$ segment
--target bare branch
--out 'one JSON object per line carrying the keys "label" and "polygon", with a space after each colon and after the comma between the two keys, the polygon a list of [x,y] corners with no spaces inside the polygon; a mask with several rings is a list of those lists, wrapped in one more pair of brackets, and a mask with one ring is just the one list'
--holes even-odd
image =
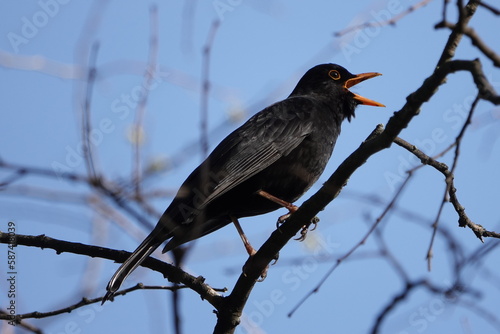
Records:
{"label": "bare branch", "polygon": [[133,198],[133,196],[128,196],[126,190],[114,183],[108,181],[103,177],[93,180],[88,178],[87,176],[75,173],[69,173],[56,174],[53,170],[43,168],[13,164],[0,160],[0,168],[11,170],[22,176],[33,175],[57,179],[61,178],[71,182],[76,182],[86,184],[100,192],[131,216],[144,226],[149,229],[153,228],[152,224],[147,220],[145,216],[132,207],[127,201],[129,198]]}
{"label": "bare branch", "polygon": [[202,149],[203,159],[208,155],[209,144],[208,143],[208,101],[210,89],[210,81],[209,77],[210,67],[210,59],[211,51],[220,22],[216,19],[212,24],[208,35],[206,43],[203,49],[202,79],[202,87],[200,114],[201,114],[200,121],[200,140]]}
{"label": "bare branch", "polygon": [[411,292],[420,287],[423,287],[432,293],[437,294],[448,296],[455,294],[459,294],[464,292],[459,285],[454,285],[450,288],[446,289],[437,287],[433,285],[424,279],[408,282],[399,294],[395,295],[391,301],[384,307],[377,317],[375,322],[370,332],[372,334],[379,334],[382,323],[385,319],[395,307],[408,298]]}
{"label": "bare branch", "polygon": [[9,321],[13,321],[17,324],[15,325],[23,328],[30,332],[37,334],[43,334],[43,331],[39,328],[35,327],[35,326],[30,324],[25,321],[21,320],[19,320],[14,316],[10,315],[5,309],[0,309],[0,319],[4,319]]}
{"label": "bare branch", "polygon": [[[467,26],[463,28],[463,33],[468,37],[469,37],[473,45],[477,47],[483,54],[491,60],[496,67],[500,67],[500,56],[483,41],[472,27]],[[447,21],[442,21],[434,27],[438,29],[443,28],[456,29],[456,25]]]}
{"label": "bare branch", "polygon": [[393,297],[393,298],[384,308],[377,317],[375,322],[370,333],[373,334],[377,334],[379,333],[382,322],[393,309],[400,303],[407,299],[408,296],[412,290],[424,284],[424,281],[419,281],[415,282],[408,282],[401,292]]}
{"label": "bare branch", "polygon": [[437,67],[439,67],[454,57],[456,49],[461,40],[463,34],[463,30],[467,25],[470,20],[474,14],[480,2],[479,0],[470,0],[467,5],[463,8],[460,1],[457,2],[457,6],[459,7],[459,20],[456,26],[452,31],[449,37],[440,59],[437,64]]}
{"label": "bare branch", "polygon": [[[373,333],[377,332],[385,318],[417,287],[423,287],[435,294],[460,291],[459,277],[467,263],[472,263],[473,257],[466,258],[462,249],[454,249],[457,245],[444,226],[438,225],[444,205],[448,198],[458,215],[459,226],[470,228],[480,240],[486,237],[500,238],[500,234],[487,230],[471,221],[457,198],[453,177],[460,152],[460,144],[476,105],[480,99],[499,105],[500,97],[486,77],[479,60],[452,60],[463,35],[468,36],[474,45],[498,67],[499,57],[478,35],[468,24],[477,7],[481,6],[498,16],[496,9],[477,0],[471,0],[464,6],[464,0],[456,0],[459,17],[457,24],[447,23],[446,16],[449,0],[444,0],[443,19],[440,27],[452,29],[447,43],[434,70],[416,91],[409,95],[403,107],[395,112],[385,127],[379,125],[373,132],[338,168],[318,192],[308,200],[264,243],[255,256],[247,261],[245,274],[241,274],[230,295],[224,298],[220,293],[226,291],[212,288],[204,282],[204,277],[195,277],[178,268],[149,257],[143,265],[162,274],[177,285],[170,287],[145,287],[141,284],[117,293],[122,294],[139,289],[173,289],[174,301],[178,290],[188,287],[210,302],[217,309],[216,333],[233,333],[240,320],[243,309],[253,288],[263,269],[285,245],[292,238],[321,210],[339,195],[351,175],[373,155],[391,146],[393,142],[403,147],[419,158],[423,164],[408,171],[408,176],[381,215],[368,227],[368,231],[354,247],[338,258],[328,273],[310,294],[317,292],[332,272],[346,259],[352,259],[354,253],[374,234],[379,247],[378,257],[384,257],[406,285],[383,309],[377,318]],[[54,171],[21,166],[13,166],[0,161],[0,167],[9,173],[0,181],[0,188],[10,187],[30,175],[56,177],[90,186],[91,195],[82,194],[83,201],[92,202],[90,208],[105,217],[126,220],[114,210],[121,209],[150,229],[149,215],[155,216],[154,211],[146,202],[147,198],[141,189],[148,174],[141,169],[140,138],[135,138],[135,162],[132,179],[124,184],[98,175],[89,135],[91,128],[91,107],[92,89],[96,79],[95,60],[97,45],[89,54],[90,42],[94,40],[95,30],[88,26],[81,38],[78,55],[85,66],[50,64],[43,58],[19,56],[20,63],[12,64],[4,52],[0,52],[0,64],[10,67],[25,66],[30,70],[44,72],[80,80],[87,78],[83,83],[86,93],[74,100],[80,103],[84,101],[82,116],[82,135],[88,148],[86,154],[87,174],[80,175],[73,172],[55,175]],[[428,252],[430,266],[433,246],[437,232],[442,233],[453,253],[450,265],[454,267],[457,282],[449,289],[439,288],[422,279],[413,281],[386,246],[381,222],[389,211],[396,211],[396,201],[416,170],[425,165],[432,166],[444,175],[446,188],[440,208],[433,223],[433,233]],[[439,155],[430,157],[398,137],[401,132],[419,112],[424,103],[431,99],[448,75],[459,71],[469,71],[479,92],[465,123],[455,142]],[[109,259],[120,262],[128,257],[130,253],[54,239],[43,236],[30,236],[16,235],[18,244],[53,249],[58,253],[65,252]],[[211,51],[218,23],[214,22],[203,50],[201,101],[201,145],[205,156],[208,151],[208,99],[212,88],[209,76]],[[162,67],[157,65],[158,31],[156,7],[151,7],[151,28],[149,57],[143,79],[145,85],[151,82],[154,70]],[[431,0],[421,0],[400,14],[382,22],[370,22],[338,32],[338,36],[351,31],[368,27],[392,25],[415,10],[428,4]],[[45,313],[33,312],[17,316],[19,321],[25,317],[42,317],[63,313],[103,299],[95,298],[82,300],[65,308]],[[148,96],[147,90],[138,104],[135,122],[135,137],[142,130]],[[455,155],[451,170],[436,159],[455,147]],[[197,81],[190,77],[182,85],[199,92]],[[177,333],[181,330],[180,315],[174,302]],[[134,63],[133,72],[140,75],[144,70],[144,64]],[[183,74],[168,79],[179,84],[187,76]],[[6,234],[0,232],[0,243],[5,243]],[[113,63],[108,74],[120,67]],[[42,67],[37,68],[32,62],[38,59]],[[125,61],[118,64],[123,67],[131,64]],[[103,74],[99,66],[99,76]],[[94,21],[89,19],[87,25]]]}
{"label": "bare branch", "polygon": [[[482,98],[495,103],[500,103],[500,98],[493,89],[482,73],[481,66],[479,60],[471,61],[450,61],[460,40],[461,34],[454,30],[451,35],[435,70],[416,91],[408,96],[406,104],[390,118],[385,129],[380,125],[373,132],[337,169],[324,185],[295,212],[289,218],[278,230],[274,232],[251,259],[245,264],[246,272],[240,276],[231,294],[223,300],[225,305],[223,312],[219,309],[215,333],[233,333],[235,328],[238,324],[241,313],[251,291],[257,280],[264,269],[291,238],[329,203],[337,197],[347,182],[350,176],[374,154],[390,146],[399,134],[419,112],[421,106],[433,96],[448,74],[461,70],[467,70],[471,72]],[[462,23],[466,24],[474,13],[479,1],[472,0],[467,4]],[[463,221],[466,216],[463,207],[456,210],[461,218],[460,225],[467,224],[473,227],[479,227],[470,220]],[[492,233],[484,230],[480,232],[483,236]],[[454,194],[455,190],[453,187],[450,191],[450,198]]]}
{"label": "bare branch", "polygon": [[[54,249],[58,255],[64,252],[89,256],[112,260],[118,263],[122,263],[130,256],[131,252],[113,250],[108,248],[88,245],[60,240],[51,238],[44,235],[35,236],[31,236],[16,234],[16,245],[22,245],[46,249]],[[199,294],[201,298],[206,300],[217,308],[220,304],[222,297],[217,291],[204,282],[205,279],[201,276],[195,277],[185,272],[179,268],[151,257],[150,257],[141,264],[142,266],[161,273],[170,281],[176,283],[182,283]],[[4,233],[0,231],[0,243],[12,243],[11,239],[8,233]]]}
{"label": "bare branch", "polygon": [[142,177],[141,158],[140,150],[144,139],[143,122],[150,90],[157,66],[158,50],[158,33],[159,29],[158,24],[158,13],[156,5],[152,5],[150,8],[150,32],[149,53],[148,62],[144,74],[142,94],[138,103],[134,122],[131,137],[133,148],[133,154],[134,158],[133,165],[133,176],[132,178],[135,190],[135,195],[139,200],[141,197],[141,181]]}
{"label": "bare branch", "polygon": [[92,46],[90,55],[85,98],[83,102],[83,109],[81,110],[82,124],[82,148],[87,172],[90,180],[97,180],[97,176],[95,166],[95,160],[91,143],[90,138],[92,128],[91,121],[91,113],[90,115],[91,107],[92,93],[96,75],[96,60],[99,47],[99,43],[95,42]]}
{"label": "bare branch", "polygon": [[348,258],[359,248],[366,243],[371,234],[372,234],[388,212],[392,210],[396,202],[399,198],[403,190],[406,186],[411,178],[412,174],[409,172],[407,177],[396,192],[392,199],[382,212],[359,242],[355,245],[347,252],[342,256],[338,258],[336,262],[327,272],[316,286],[298,302],[296,306],[288,313],[288,317],[291,317],[297,309],[301,307],[306,300],[314,294],[318,292],[321,287],[328,279],[331,275],[336,269],[342,263]]}
{"label": "bare branch", "polygon": [[451,173],[446,164],[438,162],[421,151],[415,146],[407,142],[400,138],[397,138],[393,141],[400,146],[406,149],[420,159],[422,163],[433,167],[445,176],[445,182],[447,183],[448,193],[450,197],[449,200],[452,204],[459,217],[458,223],[460,227],[468,226],[483,243],[483,237],[489,237],[500,238],[500,233],[489,231],[480,225],[473,222],[467,215],[464,208],[460,203],[456,195],[456,189],[453,182],[454,178],[453,174]]}
{"label": "bare branch", "polygon": [[463,136],[466,130],[471,122],[472,116],[479,101],[479,94],[475,99],[472,104],[466,120],[460,132],[456,138],[454,143],[455,149],[455,153],[453,161],[451,170],[450,171],[450,175],[446,177],[446,186],[440,206],[433,225],[433,231],[430,244],[427,252],[428,270],[431,271],[431,264],[433,253],[433,245],[436,237],[437,229],[444,206],[447,201],[448,203],[448,195],[453,184],[453,176],[457,166],[458,159],[460,152],[460,148]]}
{"label": "bare branch", "polygon": [[487,4],[483,1],[481,1],[480,6],[488,10],[495,15],[500,15],[500,10],[488,4]]}
{"label": "bare branch", "polygon": [[346,28],[340,31],[334,33],[334,37],[340,37],[349,33],[360,30],[365,28],[374,27],[381,27],[389,25],[394,25],[406,16],[417,10],[422,7],[426,6],[426,5],[433,0],[421,0],[419,3],[409,6],[406,10],[395,16],[387,20],[379,22],[373,21],[367,22],[357,25]]}
{"label": "bare branch", "polygon": [[[65,313],[70,313],[74,310],[82,307],[88,305],[102,302],[103,297],[89,299],[87,298],[82,298],[79,302],[57,310],[46,312],[38,312],[38,311],[22,314],[17,314],[15,317],[15,322],[19,324],[24,319],[34,318],[38,319],[51,317]],[[126,289],[123,289],[115,293],[114,297],[127,294],[127,293],[139,290],[166,290],[173,291],[181,289],[185,289],[189,287],[184,285],[168,286],[147,286],[141,283],[139,283],[134,286]],[[8,320],[12,319],[10,315],[0,312],[0,320]],[[226,289],[214,289],[214,291],[222,292],[226,292]]]}

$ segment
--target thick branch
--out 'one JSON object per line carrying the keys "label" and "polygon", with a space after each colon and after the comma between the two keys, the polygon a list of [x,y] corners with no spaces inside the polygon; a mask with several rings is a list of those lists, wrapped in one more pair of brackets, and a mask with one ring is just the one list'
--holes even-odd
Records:
{"label": "thick branch", "polygon": [[480,2],[479,0],[472,0],[463,8],[459,8],[459,20],[456,26],[452,31],[448,39],[447,43],[439,60],[437,64],[437,68],[453,58],[457,47],[460,42],[463,35],[463,30],[467,25],[470,20],[474,14]]}

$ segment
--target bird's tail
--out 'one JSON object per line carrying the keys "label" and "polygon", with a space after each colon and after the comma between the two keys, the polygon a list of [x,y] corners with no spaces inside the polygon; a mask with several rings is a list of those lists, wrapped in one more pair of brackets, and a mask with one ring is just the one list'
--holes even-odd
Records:
{"label": "bird's tail", "polygon": [[155,249],[159,247],[163,240],[159,235],[159,231],[155,228],[144,240],[130,256],[119,268],[112,277],[108,283],[107,287],[107,291],[102,301],[102,304],[111,298],[120,287],[123,282],[145,259],[152,254]]}

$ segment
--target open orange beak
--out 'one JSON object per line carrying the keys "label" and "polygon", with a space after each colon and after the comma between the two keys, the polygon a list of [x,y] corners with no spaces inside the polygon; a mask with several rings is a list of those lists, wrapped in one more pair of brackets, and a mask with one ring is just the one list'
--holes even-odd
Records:
{"label": "open orange beak", "polygon": [[[368,73],[363,73],[356,75],[352,78],[347,80],[344,85],[344,88],[347,89],[363,81],[374,77],[379,76],[382,74],[375,72],[370,72]],[[354,99],[360,103],[361,104],[381,107],[385,107],[385,105],[351,92],[354,96]]]}

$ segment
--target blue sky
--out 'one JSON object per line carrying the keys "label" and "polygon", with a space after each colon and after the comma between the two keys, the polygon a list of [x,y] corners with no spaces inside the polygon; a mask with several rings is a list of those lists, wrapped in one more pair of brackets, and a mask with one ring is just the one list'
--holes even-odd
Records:
{"label": "blue sky", "polygon": [[[309,196],[379,123],[383,124],[405,103],[405,99],[432,72],[450,32],[433,28],[441,20],[442,2],[435,0],[390,26],[367,28],[336,38],[333,33],[368,21],[379,22],[398,15],[417,1],[398,0],[342,2],[324,1],[220,1],[186,3],[169,1],[158,3],[158,72],[148,94],[141,159],[145,167],[157,161],[173,167],[145,183],[145,190],[172,194],[203,157],[199,147],[202,52],[214,20],[221,20],[211,47],[209,113],[210,148],[259,109],[287,97],[304,71],[319,63],[336,62],[354,73],[377,71],[384,75],[354,87],[354,91],[385,104],[386,108],[359,106],[355,120],[344,125],[332,158],[324,174]],[[80,113],[86,86],[80,67],[88,62],[89,47],[98,40],[97,77],[92,94],[91,113],[98,169],[117,184],[130,178],[132,167],[130,135],[149,51],[150,23],[149,2],[131,1],[80,2],[65,0],[41,0],[37,2],[3,2],[0,6],[0,92],[2,108],[0,119],[0,157],[6,162],[54,170],[63,164],[69,171],[85,174],[84,162],[75,153],[81,144]],[[338,258],[358,243],[399,187],[408,168],[417,162],[409,153],[395,145],[371,158],[351,179],[339,198],[320,213],[320,224],[305,243],[291,242],[282,250],[279,263],[271,267],[267,280],[256,285],[237,333],[315,332],[366,333],[383,307],[403,288],[401,278],[378,252],[379,246],[373,236],[328,279],[319,292],[311,297],[290,319],[287,314],[318,282]],[[8,221],[15,221],[18,234],[45,234],[51,237],[133,251],[148,230],[126,215],[113,219],[93,203],[85,186],[51,178],[28,176],[0,193],[0,230],[4,231]],[[424,278],[444,287],[453,279],[448,246],[439,236],[434,247],[433,271],[428,272],[425,257],[432,231],[429,225],[435,217],[444,191],[443,175],[428,167],[420,169],[397,203],[401,210],[390,215],[379,227],[389,248],[411,278]],[[18,246],[18,312],[47,311],[73,304],[83,297],[99,297],[117,265],[110,262]],[[500,230],[496,204],[500,194],[498,128],[499,109],[480,101],[472,125],[464,139],[455,178],[460,200],[473,220],[491,230]],[[131,293],[103,306],[89,306],[74,312],[32,322],[49,333],[172,332],[169,292],[148,291]],[[446,148],[458,134],[476,92],[469,73],[458,73],[451,76],[401,136],[432,156]],[[492,333],[494,328],[478,314],[443,297],[417,290],[385,320],[383,333],[424,333],[463,332]],[[228,226],[197,242],[184,268],[195,275],[203,275],[211,286],[232,288],[247,257],[233,226]],[[465,269],[465,282],[482,293],[481,298],[466,299],[498,315],[500,290],[493,282],[499,275],[497,249],[481,260],[482,266]],[[212,331],[215,321],[211,306],[190,291],[182,292],[183,325],[186,333]],[[447,203],[440,222],[469,255],[494,241],[490,239],[483,247],[470,230],[458,228],[456,214]],[[273,230],[279,212],[241,221],[254,246],[260,245]],[[470,23],[488,45],[497,49],[498,20],[481,8]],[[456,59],[480,58],[490,82],[500,91],[500,73],[464,38],[457,51]],[[164,284],[161,275],[138,269],[126,283]],[[155,210],[161,213],[171,200],[168,196],[150,199]],[[4,263],[0,263],[0,289],[4,291]],[[448,19],[456,18],[454,5],[450,5]],[[6,294],[0,292],[0,306],[7,302]],[[411,212],[416,218],[401,214],[402,209]],[[441,160],[451,165],[450,153]],[[11,174],[1,169],[2,179]]]}

